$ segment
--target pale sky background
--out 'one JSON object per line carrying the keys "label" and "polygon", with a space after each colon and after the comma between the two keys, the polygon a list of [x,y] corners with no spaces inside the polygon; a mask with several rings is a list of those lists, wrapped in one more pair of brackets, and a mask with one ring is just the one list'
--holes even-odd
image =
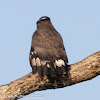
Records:
{"label": "pale sky background", "polygon": [[[36,30],[36,23],[39,18],[43,16],[47,16],[50,17],[52,22],[54,26],[61,35],[63,38],[64,43],[66,51],[68,56],[69,62],[69,64],[72,64],[83,59],[88,56],[100,50],[100,0],[0,0],[0,85],[3,85],[15,80],[31,72],[31,68],[29,62],[29,55],[31,44],[31,40],[33,32]],[[100,76],[97,77],[89,81],[84,82],[71,86],[59,89],[51,89],[42,91],[38,91],[29,95],[29,97],[25,97],[20,99],[21,100],[100,100]],[[36,95],[40,95],[44,97],[41,97],[35,98]]]}

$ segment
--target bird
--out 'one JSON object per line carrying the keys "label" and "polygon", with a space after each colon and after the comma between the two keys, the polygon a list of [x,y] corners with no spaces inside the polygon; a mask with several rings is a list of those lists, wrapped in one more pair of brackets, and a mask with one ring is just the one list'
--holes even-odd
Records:
{"label": "bird", "polygon": [[50,18],[46,16],[41,17],[39,20],[38,20],[36,24],[37,24],[37,28],[32,37],[31,47],[29,57],[30,64],[32,68],[32,72],[33,74],[38,73],[41,77],[45,75],[49,75],[53,77],[59,75],[67,75],[67,70],[68,60],[65,49],[63,42],[63,40],[61,36],[54,27],[52,23]]}

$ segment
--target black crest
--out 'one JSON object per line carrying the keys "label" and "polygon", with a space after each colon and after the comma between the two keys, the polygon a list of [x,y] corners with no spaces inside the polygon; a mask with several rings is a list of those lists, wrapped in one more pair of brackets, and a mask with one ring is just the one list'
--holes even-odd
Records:
{"label": "black crest", "polygon": [[40,18],[37,23],[43,21],[48,20],[49,22],[50,18],[46,16],[44,16]]}

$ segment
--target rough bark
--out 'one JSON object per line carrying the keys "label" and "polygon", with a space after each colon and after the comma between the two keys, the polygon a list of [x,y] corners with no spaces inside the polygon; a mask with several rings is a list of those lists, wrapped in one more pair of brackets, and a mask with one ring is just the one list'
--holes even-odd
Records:
{"label": "rough bark", "polygon": [[95,77],[100,74],[100,51],[98,52],[97,52],[87,57],[83,60],[76,63],[68,66],[68,77],[63,77],[59,76],[59,78],[53,79],[49,78],[45,76],[42,78],[39,77],[38,73],[34,74],[30,73],[25,76],[10,83],[5,85],[0,86],[0,100],[15,100],[31,93],[35,91],[43,90],[48,89],[60,88],[68,86],[84,81],[89,80]]}

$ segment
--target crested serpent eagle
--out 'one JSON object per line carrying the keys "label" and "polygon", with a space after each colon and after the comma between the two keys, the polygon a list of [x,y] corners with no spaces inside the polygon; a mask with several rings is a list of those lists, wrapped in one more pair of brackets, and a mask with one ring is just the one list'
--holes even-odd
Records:
{"label": "crested serpent eagle", "polygon": [[67,57],[63,43],[62,37],[61,36],[56,30],[53,26],[51,22],[49,17],[43,16],[45,17],[41,17],[37,22],[37,28],[32,37],[32,41],[30,53],[29,60],[30,58],[30,64],[32,68],[32,72],[34,75],[37,71],[40,76],[47,75],[53,76],[61,74],[59,75],[66,75],[67,73],[67,67],[66,69],[68,61]]}

